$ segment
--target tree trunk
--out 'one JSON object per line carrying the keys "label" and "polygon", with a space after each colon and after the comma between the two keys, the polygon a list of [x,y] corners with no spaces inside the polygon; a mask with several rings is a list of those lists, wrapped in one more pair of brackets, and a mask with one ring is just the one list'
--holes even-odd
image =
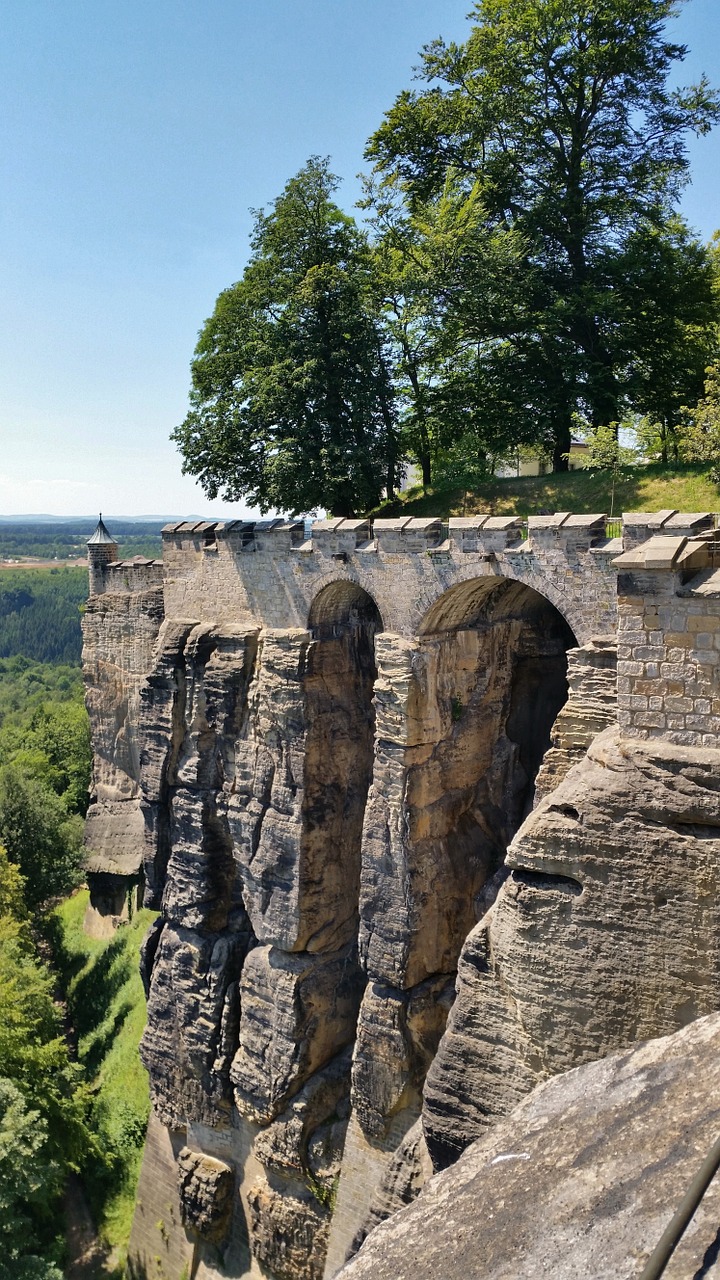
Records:
{"label": "tree trunk", "polygon": [[554,442],[552,468],[554,473],[569,471],[569,455],[571,444],[571,423],[569,418],[564,418],[556,423],[554,429]]}

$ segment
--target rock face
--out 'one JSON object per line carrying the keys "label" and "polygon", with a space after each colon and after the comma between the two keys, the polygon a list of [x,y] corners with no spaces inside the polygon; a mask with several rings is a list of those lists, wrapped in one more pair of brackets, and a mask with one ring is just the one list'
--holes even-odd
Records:
{"label": "rock face", "polygon": [[92,795],[85,829],[86,861],[91,897],[85,923],[86,931],[99,937],[126,918],[136,901],[138,885],[142,896],[142,874],[144,830],[140,804],[141,741],[140,696],[153,660],[153,649],[163,618],[163,586],[143,587],[131,592],[110,592],[90,597],[83,619],[83,667],[87,705],[92,727],[93,753]]}
{"label": "rock face", "polygon": [[443,1042],[428,1075],[423,1119],[428,1145],[436,1168],[450,1164],[470,1140],[511,1110],[538,1081],[659,1032],[672,1032],[718,1007],[720,943],[714,923],[720,908],[720,752],[655,742],[623,741],[612,728],[600,735],[558,788],[534,810],[507,851],[508,876],[493,908],[468,937],[461,956],[456,999]]}
{"label": "rock face", "polygon": [[178,1177],[180,1206],[183,1226],[193,1235],[209,1242],[223,1240],[231,1216],[234,1187],[234,1172],[230,1166],[221,1161],[193,1151],[186,1147],[181,1150],[178,1160]]}
{"label": "rock face", "polygon": [[[694,538],[660,538],[621,579],[622,669],[615,679],[613,554],[601,515],[531,520],[525,539],[517,518],[395,522],[324,522],[308,540],[301,522],[227,526],[190,522],[166,531],[164,567],[97,566],[85,627],[89,701],[96,747],[95,800],[88,825],[96,916],[114,924],[127,909],[128,874],[145,881],[145,902],[160,913],[142,951],[149,1017],[142,1045],[155,1116],[143,1185],[149,1208],[138,1213],[136,1271],[164,1250],[204,1280],[262,1274],[270,1280],[330,1280],[369,1231],[416,1196],[432,1169],[449,1164],[545,1079],[646,1037],[672,1031],[718,1007],[717,889],[720,825],[720,731],[704,735],[695,722],[720,678],[720,612],[712,602],[712,575],[696,590],[689,571],[711,568],[708,521],[682,517]],[[692,703],[683,738],[663,739],[655,678]],[[157,1203],[171,1203],[189,1238],[154,1239]]]}
{"label": "rock face", "polygon": [[[505,1280],[534,1280],[544,1274],[559,1280],[636,1280],[718,1133],[720,1117],[720,1019],[717,1015],[699,1021],[670,1037],[646,1042],[631,1050],[572,1070],[543,1084],[466,1151],[452,1168],[432,1179],[416,1202],[373,1231],[355,1260],[342,1270],[342,1280]],[[716,1176],[664,1273],[668,1280],[717,1275],[717,1224],[720,1213],[720,1179]]]}

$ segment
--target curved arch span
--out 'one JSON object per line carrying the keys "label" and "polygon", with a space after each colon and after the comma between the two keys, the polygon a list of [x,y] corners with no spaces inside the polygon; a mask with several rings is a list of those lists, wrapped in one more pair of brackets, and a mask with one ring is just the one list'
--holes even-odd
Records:
{"label": "curved arch span", "polygon": [[377,632],[384,630],[383,620],[376,602],[370,593],[353,581],[345,578],[339,578],[323,586],[310,603],[307,626],[316,639],[326,639],[343,631],[361,628],[373,635]]}
{"label": "curved arch span", "polygon": [[561,606],[547,595],[519,580],[510,578],[481,577],[468,579],[449,588],[432,603],[421,619],[419,630],[420,636],[491,626],[514,617],[533,623],[544,614],[563,624],[568,632],[565,648],[575,647],[578,643],[572,625]]}

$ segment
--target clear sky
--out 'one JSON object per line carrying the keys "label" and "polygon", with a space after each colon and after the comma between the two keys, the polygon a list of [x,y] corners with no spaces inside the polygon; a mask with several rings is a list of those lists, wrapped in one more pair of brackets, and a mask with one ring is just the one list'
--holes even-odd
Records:
{"label": "clear sky", "polygon": [[[167,437],[186,412],[190,361],[196,337],[220,290],[240,277],[248,253],[249,209],[268,204],[311,154],[331,155],[334,170],[345,179],[338,199],[349,208],[357,197],[364,143],[400,90],[409,85],[420,46],[436,36],[463,39],[469,0],[122,0],[6,0],[0,49],[1,162],[0,228],[3,286],[0,307],[0,513],[109,514],[240,514],[240,509],[207,502],[195,482],[181,476],[179,457]],[[691,0],[673,24],[673,35],[692,49],[679,77],[686,82],[705,72],[720,85],[720,13],[717,0]],[[692,146],[693,180],[683,207],[693,226],[706,238],[720,225],[720,130]]]}

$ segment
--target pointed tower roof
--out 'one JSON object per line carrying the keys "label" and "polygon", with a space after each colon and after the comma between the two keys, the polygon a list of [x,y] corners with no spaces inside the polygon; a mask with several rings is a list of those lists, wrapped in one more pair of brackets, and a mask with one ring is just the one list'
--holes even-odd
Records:
{"label": "pointed tower roof", "polygon": [[103,522],[101,512],[97,526],[91,537],[87,541],[87,546],[96,545],[118,545],[115,540],[111,535]]}

